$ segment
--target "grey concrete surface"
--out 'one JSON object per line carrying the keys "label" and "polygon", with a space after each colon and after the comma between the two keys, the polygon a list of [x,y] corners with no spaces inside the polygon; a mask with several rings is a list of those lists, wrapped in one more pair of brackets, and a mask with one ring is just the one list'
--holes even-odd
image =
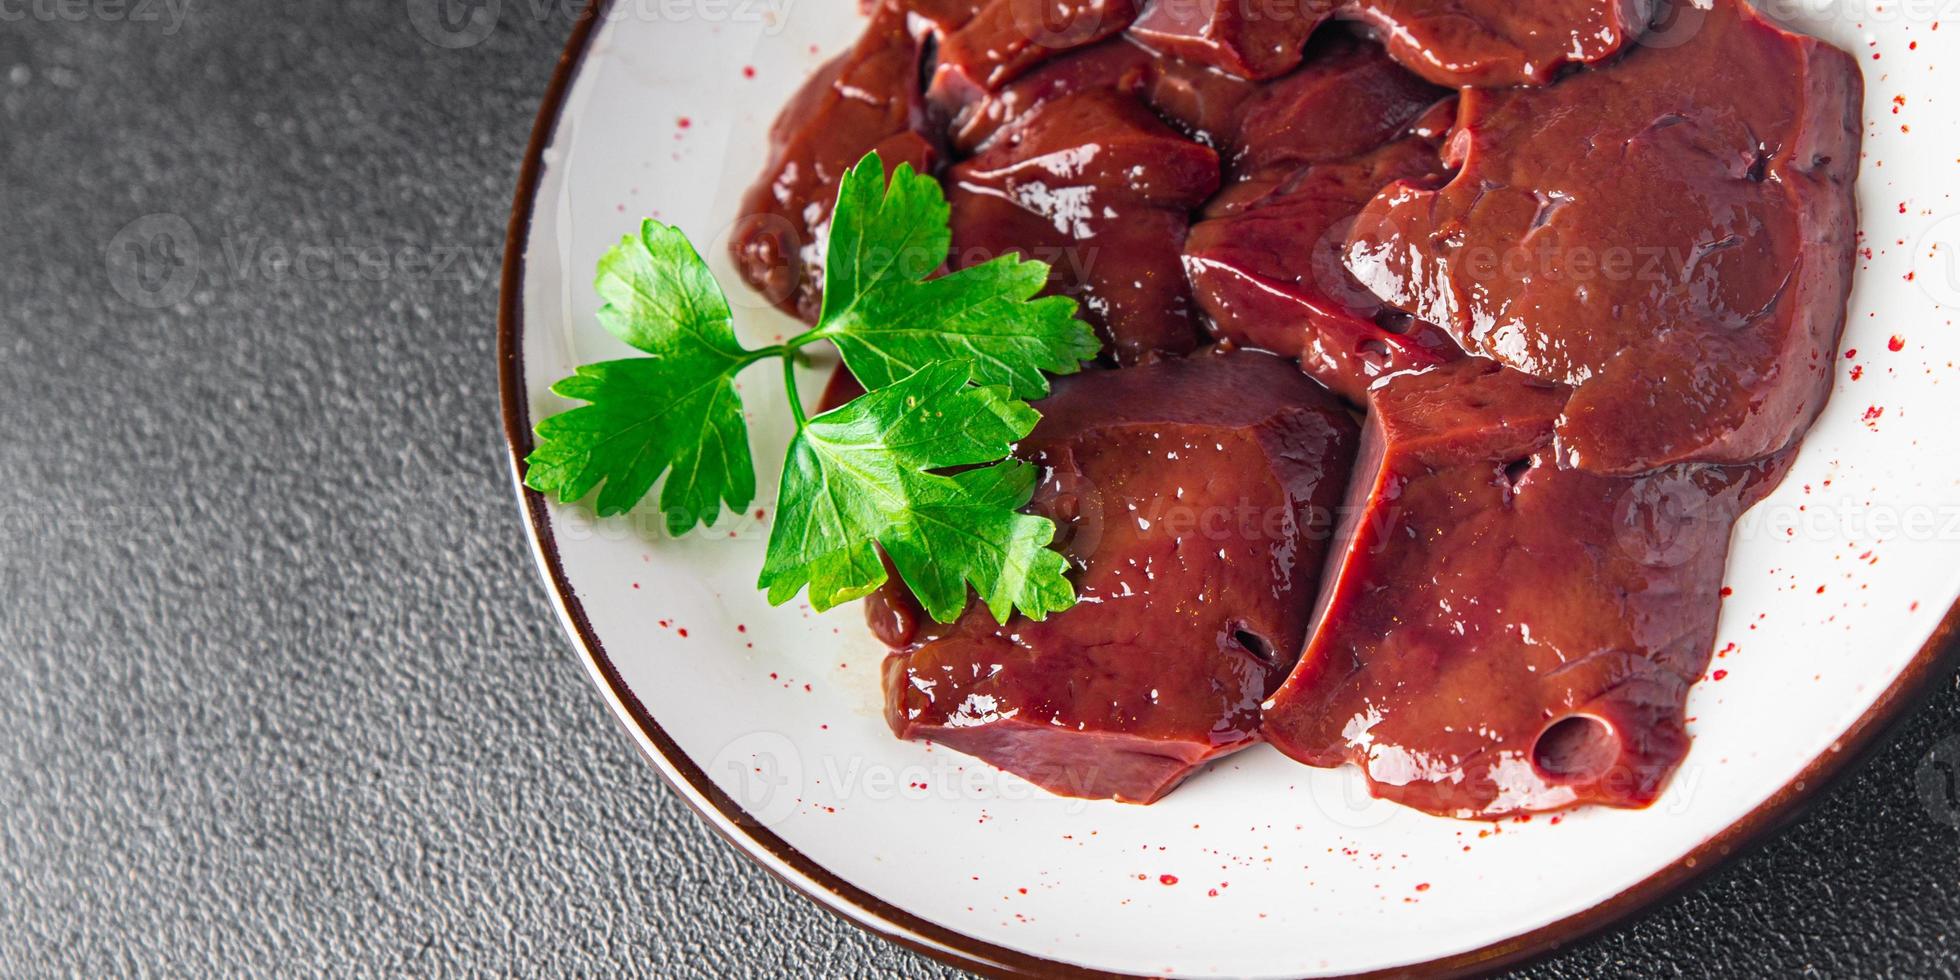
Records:
{"label": "grey concrete surface", "polygon": [[[424,0],[7,0],[0,4],[0,725],[0,975],[622,974],[673,976],[937,976],[954,972],[856,931],[778,884],[708,832],[622,737],[555,623],[528,556],[505,473],[492,356],[500,237],[532,116],[571,24],[571,3],[511,0],[479,44],[442,48],[414,27]],[[1692,893],[1619,930],[1526,968],[1524,976],[1918,976],[1960,971],[1960,834],[1916,787],[1935,745],[1960,733],[1960,693],[1949,683],[1876,759],[1787,832]],[[155,214],[180,233],[170,255],[132,254],[131,223]]]}

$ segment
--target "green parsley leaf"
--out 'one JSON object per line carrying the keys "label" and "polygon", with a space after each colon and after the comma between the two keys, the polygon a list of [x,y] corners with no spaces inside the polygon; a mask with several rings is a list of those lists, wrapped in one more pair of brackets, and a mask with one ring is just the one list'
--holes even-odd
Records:
{"label": "green parsley leaf", "polygon": [[540,442],[527,459],[526,485],[570,504],[604,481],[595,507],[601,516],[623,513],[640,500],[663,472],[669,472],[659,500],[670,532],[678,536],[698,523],[714,525],[723,503],[743,511],[755,496],[755,477],[741,401],[733,386],[734,375],[760,356],[743,348],[735,338],[728,302],[704,262],[679,230],[650,220],[601,258],[596,285],[604,304],[598,316],[609,332],[651,356],[581,366],[575,375],[552,385],[553,393],[590,404],[545,419],[535,428]]}
{"label": "green parsley leaf", "polygon": [[843,175],[826,250],[823,305],[815,335],[833,341],[855,376],[868,389],[879,389],[932,364],[954,360],[970,361],[975,383],[1006,385],[1015,397],[1031,399],[1046,395],[1050,385],[1043,372],[1069,375],[1102,346],[1090,328],[1075,317],[1076,303],[1063,296],[1035,298],[1048,281],[1048,265],[1009,254],[938,278],[925,278],[944,263],[950,242],[949,207],[938,181],[901,163],[886,186],[883,165],[875,151]]}
{"label": "green parsley leaf", "polygon": [[1000,386],[972,387],[968,365],[942,361],[811,420],[790,445],[777,513],[759,583],[772,604],[783,604],[807,586],[811,605],[819,611],[868,595],[888,578],[875,546],[880,546],[932,619],[951,623],[967,606],[969,582],[997,621],[1004,624],[1015,608],[1036,621],[1075,603],[1064,556],[1048,548],[1056,529],[1050,520],[1017,512],[1032,497],[1036,468],[1018,460],[999,461],[1034,427],[1039,414]]}
{"label": "green parsley leaf", "polygon": [[1050,390],[1044,373],[1071,374],[1100,347],[1067,298],[1035,298],[1047,283],[1047,265],[1009,256],[936,279],[950,241],[948,204],[936,181],[900,165],[887,186],[881,160],[872,153],[844,175],[826,253],[826,302],[817,328],[782,344],[750,352],[735,339],[728,302],[701,258],[678,230],[650,220],[601,259],[597,281],[604,327],[648,356],[586,365],[551,390],[587,404],[541,421],[525,484],[569,504],[598,488],[597,511],[602,517],[631,509],[665,475],[660,501],[672,534],[715,522],[724,506],[744,510],[754,497],[754,471],[735,375],[760,358],[791,358],[805,344],[828,338],[871,393],[807,423],[799,411],[761,581],[777,605],[806,589],[818,610],[864,596],[888,578],[880,550],[934,619],[949,623],[967,607],[970,586],[999,622],[1018,611],[1037,620],[1076,602],[1063,557],[1047,547],[1056,531],[1050,520],[1020,513],[1034,492],[1035,468],[1005,457],[1040,417],[1023,401]]}

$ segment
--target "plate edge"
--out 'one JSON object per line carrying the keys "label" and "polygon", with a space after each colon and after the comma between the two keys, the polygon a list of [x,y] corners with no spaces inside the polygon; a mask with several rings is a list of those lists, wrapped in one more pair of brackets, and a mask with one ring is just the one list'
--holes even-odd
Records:
{"label": "plate edge", "polygon": [[[556,134],[568,95],[615,0],[592,0],[582,11],[546,87],[521,164],[505,241],[498,311],[498,379],[508,461],[534,555],[548,595],[594,681],[634,744],[717,833],[782,881],[849,923],[950,965],[991,976],[1122,978],[1131,975],[1098,971],[997,946],[915,916],[836,876],[753,819],[685,754],[625,685],[567,580],[546,511],[547,499],[523,484],[524,460],[533,447],[521,353],[523,330],[522,290],[526,247],[544,167],[543,156]],[[1549,954],[1651,910],[1789,824],[1886,741],[1899,722],[1930,697],[1934,681],[1960,665],[1960,600],[1956,600],[1910,663],[1839,740],[1755,808],[1666,867],[1591,908],[1499,942],[1458,954],[1354,977],[1449,977],[1485,974]]]}

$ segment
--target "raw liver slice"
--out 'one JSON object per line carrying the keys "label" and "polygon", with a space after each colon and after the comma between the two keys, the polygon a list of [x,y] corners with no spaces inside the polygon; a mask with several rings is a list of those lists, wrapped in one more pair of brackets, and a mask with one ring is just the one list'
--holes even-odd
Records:
{"label": "raw liver slice", "polygon": [[1076,93],[1104,88],[1141,99],[1187,137],[1215,147],[1236,124],[1238,104],[1257,90],[1258,84],[1191,62],[1161,54],[1127,37],[1118,37],[1053,59],[1004,87],[960,108],[952,119],[949,139],[955,153],[970,153],[994,134],[1047,102]]}
{"label": "raw liver slice", "polygon": [[1392,55],[1413,71],[1440,85],[1463,87],[1496,87],[1549,84],[1562,66],[1597,62],[1611,57],[1641,36],[1652,14],[1652,0],[1346,0],[1340,16],[1372,26]]}
{"label": "raw liver slice", "polygon": [[925,30],[942,37],[957,30],[973,19],[984,5],[984,0],[860,0],[860,12],[873,16],[880,7],[886,7],[902,14],[910,14],[921,21]]}
{"label": "raw liver slice", "polygon": [[1315,766],[1357,763],[1377,795],[1443,816],[1488,817],[1588,803],[1642,807],[1653,800],[1688,749],[1682,709],[1687,691],[1709,663],[1731,526],[1738,515],[1781,479],[1789,454],[1742,466],[1675,466],[1629,478],[1558,469],[1550,455],[1553,427],[1569,391],[1481,359],[1465,359],[1427,372],[1395,376],[1370,391],[1371,414],[1309,641],[1294,672],[1264,708],[1264,735],[1285,753]]}
{"label": "raw liver slice", "polygon": [[1347,411],[1285,361],[1261,353],[1209,353],[1059,379],[1053,396],[1038,404],[1044,419],[1017,452],[1043,469],[1030,509],[1058,521],[1058,545],[1075,565],[1079,605],[1037,624],[1018,617],[1002,628],[978,605],[949,627],[923,623],[903,590],[887,586],[866,605],[873,630],[896,649],[885,664],[886,718],[900,737],[929,740],[974,755],[1063,795],[1150,802],[1206,761],[1254,742],[1261,703],[1283,677],[1303,639],[1336,505],[1345,486],[1358,432]]}
{"label": "raw liver slice", "polygon": [[1182,259],[1194,298],[1208,316],[1212,333],[1238,346],[1260,349],[1299,359],[1301,369],[1343,398],[1360,405],[1370,382],[1392,372],[1441,363],[1462,354],[1443,332],[1419,321],[1393,322],[1379,301],[1349,276],[1340,259],[1349,224],[1376,190],[1392,180],[1435,171],[1434,145],[1410,138],[1358,159],[1310,166],[1248,204],[1192,226]]}
{"label": "raw liver slice", "polygon": [[889,171],[906,162],[921,172],[930,172],[936,152],[921,132],[921,106],[917,97],[918,43],[907,29],[905,13],[880,5],[855,47],[821,67],[784,107],[770,129],[771,154],[762,174],[744,196],[729,246],[736,267],[748,283],[789,314],[814,324],[821,308],[822,248],[841,173],[876,149]]}
{"label": "raw liver slice", "polygon": [[1283,75],[1301,63],[1303,46],[1319,25],[1335,11],[1336,0],[1150,0],[1130,29],[1132,34],[1153,46],[1191,60],[1204,62],[1248,79],[1267,79]]}
{"label": "raw liver slice", "polygon": [[1332,17],[1361,22],[1379,36],[1391,55],[1416,73],[1439,85],[1495,87],[1549,83],[1563,66],[1601,61],[1614,55],[1642,33],[1651,11],[1651,0],[1231,0],[1156,0],[1145,5],[1130,32],[1156,47],[1256,80],[1281,76],[1301,63],[1303,46],[1325,20]]}
{"label": "raw liver slice", "polygon": [[1341,255],[1352,219],[1382,187],[1399,180],[1438,180],[1443,174],[1435,141],[1451,112],[1444,90],[1428,85],[1391,62],[1376,45],[1357,42],[1336,30],[1315,39],[1313,57],[1297,72],[1267,84],[1240,105],[1241,120],[1228,131],[1227,164],[1238,180],[1207,205],[1205,219],[1190,229],[1182,260],[1194,297],[1207,316],[1213,334],[1238,346],[1262,349],[1299,359],[1303,370],[1343,397],[1359,405],[1371,380],[1393,371],[1436,364],[1458,355],[1456,344],[1436,328],[1393,314],[1346,272]]}
{"label": "raw liver slice", "polygon": [[1067,95],[1043,104],[989,140],[976,156],[953,167],[947,178],[953,246],[949,261],[956,267],[970,266],[1012,251],[1051,263],[1051,289],[1079,299],[1083,318],[1103,333],[1119,363],[1135,363],[1155,353],[1187,353],[1199,344],[1199,331],[1179,259],[1190,212],[1212,194],[1219,180],[1215,151],[1178,135],[1137,101],[1104,88]]}
{"label": "raw liver slice", "polygon": [[[936,110],[955,119],[950,136],[957,152],[971,152],[1006,121],[1054,95],[1104,85],[1139,96],[1188,135],[1216,146],[1239,100],[1255,88],[1244,76],[1269,79],[1299,64],[1306,38],[1333,7],[1324,0],[1304,0],[1299,10],[1258,0],[1220,0],[1208,8],[1196,0],[1176,0],[1152,9],[1131,33],[1149,48],[1115,38],[1136,16],[1132,0],[1076,0],[1057,6],[1034,0],[885,0],[864,5],[872,20],[856,46],[818,70],[784,108],[771,130],[771,154],[762,176],[745,197],[730,249],[745,280],[786,311],[812,322],[820,308],[821,244],[839,173],[875,148],[891,167],[905,161],[924,172],[937,163],[936,145],[925,133],[926,106],[920,88],[921,31],[937,35],[931,72]],[[1163,23],[1195,11],[1241,23],[1246,32],[1284,32],[1283,59],[1245,54],[1264,66],[1254,71],[1230,53],[1241,41],[1221,42],[1212,34],[1186,37]],[[1378,25],[1403,16],[1413,32],[1455,21],[1412,2],[1350,0],[1349,8],[1369,7],[1365,18]],[[1466,39],[1434,30],[1441,51],[1471,44]],[[1055,73],[1044,61],[1084,58]],[[1244,17],[1247,3],[1259,4],[1260,17]],[[1269,104],[1256,114],[1262,118],[1283,108]],[[1385,31],[1393,51],[1401,34]]]}
{"label": "raw liver slice", "polygon": [[1412,124],[1451,92],[1418,79],[1385,55],[1379,45],[1358,39],[1344,30],[1332,29],[1315,38],[1308,63],[1291,74],[1262,85],[1237,107],[1238,119],[1220,153],[1232,175],[1283,174],[1306,165],[1339,161],[1365,154],[1405,135]]}
{"label": "raw liver slice", "polygon": [[1137,15],[1132,0],[987,0],[967,22],[944,37],[939,45],[930,90],[933,100],[943,105],[959,105],[998,88],[1046,60],[1073,49],[1090,45],[1123,31]]}
{"label": "raw liver slice", "polygon": [[1605,69],[1578,72],[1547,88],[1465,92],[1446,158],[1459,172],[1446,186],[1397,185],[1384,190],[1356,223],[1345,261],[1358,280],[1391,304],[1451,329],[1465,348],[1538,376],[1579,386],[1557,428],[1563,462],[1599,472],[1628,473],[1679,462],[1737,462],[1776,452],[1798,438],[1825,403],[1852,270],[1862,82],[1851,57],[1814,39],[1787,34],[1730,0],[1714,0],[1712,10],[1680,9],[1674,16],[1700,19],[1668,46],[1639,45]]}

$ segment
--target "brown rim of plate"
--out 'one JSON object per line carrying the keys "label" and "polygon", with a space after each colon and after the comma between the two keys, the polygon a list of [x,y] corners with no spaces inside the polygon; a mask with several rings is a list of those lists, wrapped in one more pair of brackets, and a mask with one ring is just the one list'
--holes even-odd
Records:
{"label": "brown rim of plate", "polygon": [[[550,80],[523,159],[505,246],[499,307],[498,368],[504,425],[516,487],[542,573],[592,672],[624,725],[664,775],[668,767],[684,782],[682,795],[722,837],[752,857],[765,853],[808,880],[800,882],[761,860],[767,870],[848,922],[948,964],[991,976],[1119,977],[987,943],[915,916],[838,877],[764,827],[710,780],[649,713],[623,681],[567,581],[547,515],[545,497],[523,486],[524,459],[533,447],[521,353],[524,254],[543,167],[542,154],[554,137],[566,97],[613,0],[594,0],[583,9]],[[1960,602],[1955,603],[1909,665],[1837,742],[1753,810],[1662,870],[1590,909],[1492,945],[1430,961],[1365,975],[1445,977],[1486,973],[1550,953],[1622,921],[1697,881],[1717,866],[1792,821],[1806,805],[1821,798],[1826,785],[1858,768],[1850,764],[1881,744],[1883,734],[1931,695],[1934,680],[1952,669],[1960,644],[1950,643],[1960,619]],[[894,932],[887,924],[930,941]],[[696,801],[697,796],[714,809],[711,814]]]}

